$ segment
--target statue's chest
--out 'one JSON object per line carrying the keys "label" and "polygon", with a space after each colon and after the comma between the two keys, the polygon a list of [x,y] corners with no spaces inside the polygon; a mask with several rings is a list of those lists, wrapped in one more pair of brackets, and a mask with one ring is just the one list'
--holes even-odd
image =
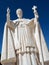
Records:
{"label": "statue's chest", "polygon": [[19,22],[18,28],[22,29],[21,28],[23,29],[26,28],[26,24],[21,22],[20,24]]}

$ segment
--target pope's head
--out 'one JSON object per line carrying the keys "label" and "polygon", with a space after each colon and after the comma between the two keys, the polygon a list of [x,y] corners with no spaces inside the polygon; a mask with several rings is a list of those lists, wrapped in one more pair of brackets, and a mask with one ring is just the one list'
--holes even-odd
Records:
{"label": "pope's head", "polygon": [[21,19],[23,15],[22,9],[17,9],[16,12],[18,18]]}

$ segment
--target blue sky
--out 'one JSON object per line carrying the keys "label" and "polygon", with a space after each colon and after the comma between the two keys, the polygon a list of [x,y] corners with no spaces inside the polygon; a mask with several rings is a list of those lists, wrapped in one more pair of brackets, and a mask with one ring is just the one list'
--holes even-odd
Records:
{"label": "blue sky", "polygon": [[4,27],[6,20],[6,10],[9,6],[11,13],[10,12],[11,16],[12,21],[13,20],[17,18],[16,13],[15,13],[17,8],[21,8],[23,11],[23,17],[26,18],[30,18],[30,19],[34,17],[32,9],[33,4],[34,6],[35,4],[38,8],[37,11],[38,9],[39,18],[39,22],[43,32],[47,45],[47,46],[49,50],[49,0],[0,0],[0,53],[1,51],[2,45],[3,33]]}

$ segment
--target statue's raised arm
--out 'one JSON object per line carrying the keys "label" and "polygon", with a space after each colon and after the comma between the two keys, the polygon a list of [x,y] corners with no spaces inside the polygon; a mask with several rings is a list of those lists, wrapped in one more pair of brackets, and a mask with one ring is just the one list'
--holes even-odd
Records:
{"label": "statue's raised arm", "polygon": [[10,10],[11,9],[7,8],[7,16],[6,14],[7,21],[6,19],[7,23],[7,27],[11,29],[10,30],[14,31],[15,29],[14,23],[13,23],[11,19],[10,21]]}

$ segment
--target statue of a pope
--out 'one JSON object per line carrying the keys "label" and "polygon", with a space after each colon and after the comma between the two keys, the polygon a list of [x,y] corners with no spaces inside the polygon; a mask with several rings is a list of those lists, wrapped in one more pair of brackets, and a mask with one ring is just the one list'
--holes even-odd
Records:
{"label": "statue of a pope", "polygon": [[2,47],[1,60],[2,65],[42,65],[40,64],[45,65],[43,64],[49,60],[49,54],[46,44],[42,31],[39,24],[38,19],[39,18],[38,13],[36,9],[38,7],[34,6],[33,7],[32,9],[34,10],[34,14],[35,18],[29,19],[22,18],[23,14],[22,10],[21,9],[17,9],[16,12],[18,19],[14,20],[10,20],[10,10],[8,7],[7,12],[7,22],[5,23],[4,30]]}
{"label": "statue of a pope", "polygon": [[[7,11],[7,23],[5,24],[6,33],[4,32],[4,39],[3,39],[3,43],[4,43],[3,48],[7,50],[4,50],[5,52],[2,51],[3,52],[2,54],[4,54],[4,55],[2,55],[2,60],[6,60],[7,62],[9,60],[11,61],[13,58],[16,58],[16,65],[37,65],[37,61],[36,61],[36,55],[35,55],[35,52],[39,51],[37,50],[37,47],[36,47],[36,42],[35,42],[34,33],[36,32],[34,30],[35,30],[35,23],[34,23],[34,19],[25,19],[25,18],[22,18],[23,13],[21,9],[17,9],[16,13],[18,18],[19,18],[11,22],[11,20],[10,20],[10,11],[9,11],[9,7]],[[6,40],[5,40],[5,36],[6,36]],[[4,55],[6,55],[4,56]],[[5,41],[6,41],[6,42]],[[7,59],[7,60],[6,60]],[[11,59],[11,60],[10,60]],[[14,60],[13,60],[14,61]],[[3,63],[4,63],[4,62]]]}

